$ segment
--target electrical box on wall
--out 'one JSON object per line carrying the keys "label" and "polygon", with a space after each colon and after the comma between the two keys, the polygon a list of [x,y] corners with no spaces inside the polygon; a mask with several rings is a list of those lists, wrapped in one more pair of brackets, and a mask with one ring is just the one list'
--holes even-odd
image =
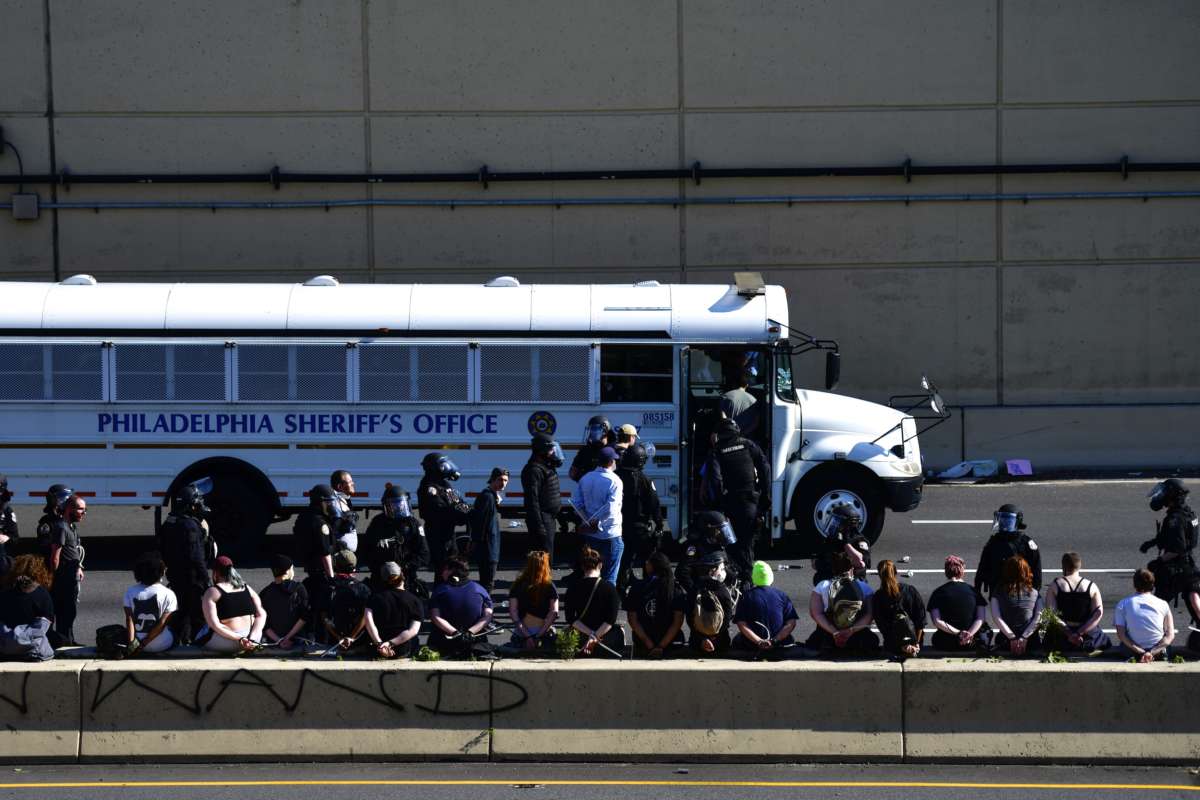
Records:
{"label": "electrical box on wall", "polygon": [[18,193],[11,196],[11,202],[12,218],[15,220],[37,220],[40,214],[39,201],[39,195],[32,193]]}

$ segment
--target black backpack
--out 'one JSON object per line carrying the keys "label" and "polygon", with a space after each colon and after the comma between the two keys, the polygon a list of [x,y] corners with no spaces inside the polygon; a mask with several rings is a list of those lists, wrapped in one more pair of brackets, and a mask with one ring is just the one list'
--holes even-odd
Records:
{"label": "black backpack", "polygon": [[914,623],[897,598],[892,611],[887,619],[876,620],[881,632],[885,634],[885,639],[899,648],[918,643],[918,633]]}

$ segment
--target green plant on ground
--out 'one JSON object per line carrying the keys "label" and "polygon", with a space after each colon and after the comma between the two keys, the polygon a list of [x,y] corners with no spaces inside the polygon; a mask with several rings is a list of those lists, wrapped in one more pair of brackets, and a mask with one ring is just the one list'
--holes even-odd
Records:
{"label": "green plant on ground", "polygon": [[578,653],[580,646],[580,634],[574,627],[565,627],[558,632],[555,638],[555,645],[556,651],[560,659],[565,660],[573,660]]}
{"label": "green plant on ground", "polygon": [[1063,649],[1067,643],[1067,627],[1057,612],[1049,608],[1043,608],[1038,620],[1037,633],[1038,638],[1042,641],[1046,649],[1051,651]]}
{"label": "green plant on ground", "polygon": [[441,657],[439,652],[430,648],[427,646],[422,646],[418,651],[415,657],[415,661],[428,662],[439,661]]}
{"label": "green plant on ground", "polygon": [[1050,650],[1048,653],[1044,659],[1043,659],[1045,663],[1069,663],[1067,658],[1060,652],[1056,650]]}
{"label": "green plant on ground", "polygon": [[1178,664],[1186,663],[1186,659],[1180,654],[1176,654],[1171,658],[1171,663]]}

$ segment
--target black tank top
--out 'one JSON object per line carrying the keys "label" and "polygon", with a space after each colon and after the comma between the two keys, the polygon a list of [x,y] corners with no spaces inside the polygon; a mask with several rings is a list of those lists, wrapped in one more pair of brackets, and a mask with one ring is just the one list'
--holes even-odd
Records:
{"label": "black tank top", "polygon": [[1080,625],[1091,616],[1091,600],[1090,595],[1091,581],[1081,578],[1073,590],[1068,581],[1062,577],[1058,577],[1055,581],[1058,608],[1064,621],[1073,625]]}
{"label": "black tank top", "polygon": [[255,612],[254,602],[247,588],[231,592],[227,592],[219,586],[215,586],[220,594],[216,602],[217,618],[223,620],[246,616],[253,616]]}

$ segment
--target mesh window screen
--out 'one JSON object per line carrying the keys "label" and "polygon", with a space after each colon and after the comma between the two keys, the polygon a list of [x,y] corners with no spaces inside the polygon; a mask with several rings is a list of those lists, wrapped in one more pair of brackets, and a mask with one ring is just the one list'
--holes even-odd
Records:
{"label": "mesh window screen", "polygon": [[103,401],[102,348],[99,344],[17,344],[4,346],[6,364],[0,376],[0,400]]}
{"label": "mesh window screen", "polygon": [[590,398],[592,351],[591,345],[497,345],[481,345],[480,389],[482,402],[588,402]]}
{"label": "mesh window screen", "polygon": [[346,402],[347,348],[342,344],[240,344],[237,349],[237,373],[238,396],[240,401],[331,401]]}
{"label": "mesh window screen", "polygon": [[465,402],[469,401],[468,374],[471,349],[465,345],[400,345],[371,343],[359,346],[359,398],[361,402]]}
{"label": "mesh window screen", "polygon": [[226,398],[225,375],[225,349],[224,345],[116,344],[115,351],[116,401],[222,401]]}

